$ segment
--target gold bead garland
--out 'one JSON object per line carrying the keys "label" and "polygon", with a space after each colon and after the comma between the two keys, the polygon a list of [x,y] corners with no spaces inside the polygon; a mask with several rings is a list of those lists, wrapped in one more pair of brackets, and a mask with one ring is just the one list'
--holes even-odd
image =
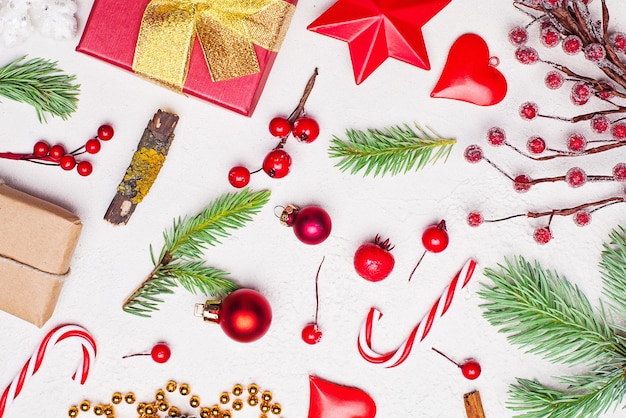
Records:
{"label": "gold bead garland", "polygon": [[[199,418],[233,418],[235,412],[243,409],[246,404],[252,407],[259,407],[261,413],[258,418],[268,418],[267,414],[280,415],[282,411],[281,404],[272,402],[273,398],[271,391],[261,391],[257,383],[252,383],[246,388],[240,384],[235,384],[230,392],[222,392],[219,398],[219,403],[210,407],[202,406],[199,396],[191,395],[188,402],[190,407],[199,410]],[[158,389],[155,393],[155,400],[151,402],[139,402],[135,408],[139,418],[161,418],[160,412],[167,413],[166,417],[182,417],[180,408],[169,403],[166,392],[173,393],[177,391],[181,396],[187,396],[191,394],[190,386],[185,383],[180,384],[170,379],[163,389]],[[124,394],[116,392],[111,395],[111,404],[96,404],[92,405],[90,401],[84,400],[76,406],[71,406],[68,410],[68,417],[73,418],[78,417],[79,413],[92,411],[94,415],[110,418],[115,418],[115,406],[124,402],[129,405],[136,403],[136,395],[131,392]]]}

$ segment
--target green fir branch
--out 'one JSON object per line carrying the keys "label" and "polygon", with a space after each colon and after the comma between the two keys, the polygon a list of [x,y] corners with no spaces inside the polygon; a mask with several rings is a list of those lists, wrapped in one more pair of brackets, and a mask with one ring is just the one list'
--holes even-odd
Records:
{"label": "green fir branch", "polygon": [[[237,288],[236,284],[226,277],[229,273],[205,265],[201,259],[204,249],[220,243],[219,239],[230,236],[230,230],[242,228],[269,201],[270,191],[251,192],[248,188],[236,193],[227,193],[210,203],[204,210],[194,217],[175,220],[171,229],[164,232],[164,244],[154,268],[147,277],[123,303],[123,311],[140,316],[149,317],[151,312],[158,310],[158,304],[164,301],[160,295],[173,293],[178,284],[191,293],[217,297],[225,296]],[[154,263],[154,255],[150,247],[150,252]]]}
{"label": "green fir branch", "polygon": [[364,176],[371,174],[375,177],[379,175],[406,173],[411,170],[418,170],[423,168],[429,163],[433,164],[439,160],[447,160],[453,146],[456,142],[456,139],[443,138],[432,130],[427,132],[416,124],[414,130],[406,124],[402,126],[395,126],[382,129],[371,129],[364,131],[350,129],[346,132],[347,142],[334,135],[329,148],[329,157],[341,159],[336,165],[341,171],[350,170],[350,174],[355,174],[362,170]]}
{"label": "green fir branch", "polygon": [[603,244],[604,249],[601,254],[601,261],[599,265],[604,286],[603,293],[610,300],[606,303],[622,318],[626,317],[626,229],[620,226],[609,234],[610,242]]}
{"label": "green fir branch", "polygon": [[21,56],[0,69],[0,95],[12,100],[29,104],[35,108],[39,122],[46,122],[46,114],[59,117],[65,121],[77,108],[80,85],[74,84],[75,76],[65,74],[57,67],[57,63],[41,58],[36,58],[25,61],[26,56]]}
{"label": "green fir branch", "polygon": [[478,295],[488,303],[481,305],[484,309],[483,315],[493,326],[500,327],[500,332],[506,333],[509,341],[523,348],[527,352],[541,355],[550,361],[571,364],[590,362],[595,364],[612,361],[618,356],[626,356],[626,346],[623,339],[608,324],[603,310],[596,313],[589,301],[579,288],[557,274],[543,269],[538,263],[532,264],[520,257],[511,262],[505,259],[505,265],[500,265],[500,270],[485,268],[484,275],[493,281],[493,288],[484,284]]}

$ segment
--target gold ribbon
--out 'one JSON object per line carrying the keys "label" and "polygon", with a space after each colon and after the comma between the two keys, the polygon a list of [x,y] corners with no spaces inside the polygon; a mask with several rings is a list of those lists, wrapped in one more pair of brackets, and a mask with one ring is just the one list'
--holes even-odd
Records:
{"label": "gold ribbon", "polygon": [[219,81],[256,73],[261,70],[254,48],[254,43],[270,51],[278,51],[286,33],[289,22],[295,10],[295,6],[283,0],[151,0],[144,12],[133,61],[133,70],[137,74],[181,92],[187,75],[191,50],[196,35],[201,45],[205,59],[213,81]]}

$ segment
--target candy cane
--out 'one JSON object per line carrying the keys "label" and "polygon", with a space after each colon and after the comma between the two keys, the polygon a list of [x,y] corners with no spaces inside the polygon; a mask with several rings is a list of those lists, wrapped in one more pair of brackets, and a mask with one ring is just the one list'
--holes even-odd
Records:
{"label": "candy cane", "polygon": [[24,386],[29,380],[40,368],[45,356],[53,347],[57,343],[69,338],[76,338],[80,340],[82,345],[82,355],[79,365],[71,378],[84,384],[88,376],[90,366],[96,355],[96,344],[94,340],[87,330],[80,326],[68,324],[59,326],[51,330],[41,342],[37,349],[25,364],[19,374],[6,388],[0,399],[0,418],[3,416],[6,409],[21,392]]}
{"label": "candy cane", "polygon": [[434,304],[427,315],[415,326],[409,336],[396,350],[383,354],[374,351],[371,347],[371,339],[373,330],[375,325],[382,316],[381,312],[375,308],[371,308],[369,313],[360,331],[358,338],[358,346],[359,352],[363,358],[372,363],[384,366],[388,368],[397,366],[407,359],[417,338],[419,343],[427,336],[431,329],[434,322],[446,313],[455,297],[467,284],[471,278],[476,266],[476,262],[470,258],[452,280],[449,286],[444,290],[439,298]]}

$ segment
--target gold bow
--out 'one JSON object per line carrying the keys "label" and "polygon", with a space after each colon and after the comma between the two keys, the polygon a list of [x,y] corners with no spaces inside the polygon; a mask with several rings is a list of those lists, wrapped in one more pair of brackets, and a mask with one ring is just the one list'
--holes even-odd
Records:
{"label": "gold bow", "polygon": [[200,43],[213,81],[219,81],[256,73],[260,71],[259,63],[254,48],[254,43],[270,51],[277,51],[282,43],[295,7],[284,0],[151,0],[144,12],[140,29],[133,62],[133,70],[138,74],[178,91],[182,91],[187,74],[192,46],[196,35]]}

